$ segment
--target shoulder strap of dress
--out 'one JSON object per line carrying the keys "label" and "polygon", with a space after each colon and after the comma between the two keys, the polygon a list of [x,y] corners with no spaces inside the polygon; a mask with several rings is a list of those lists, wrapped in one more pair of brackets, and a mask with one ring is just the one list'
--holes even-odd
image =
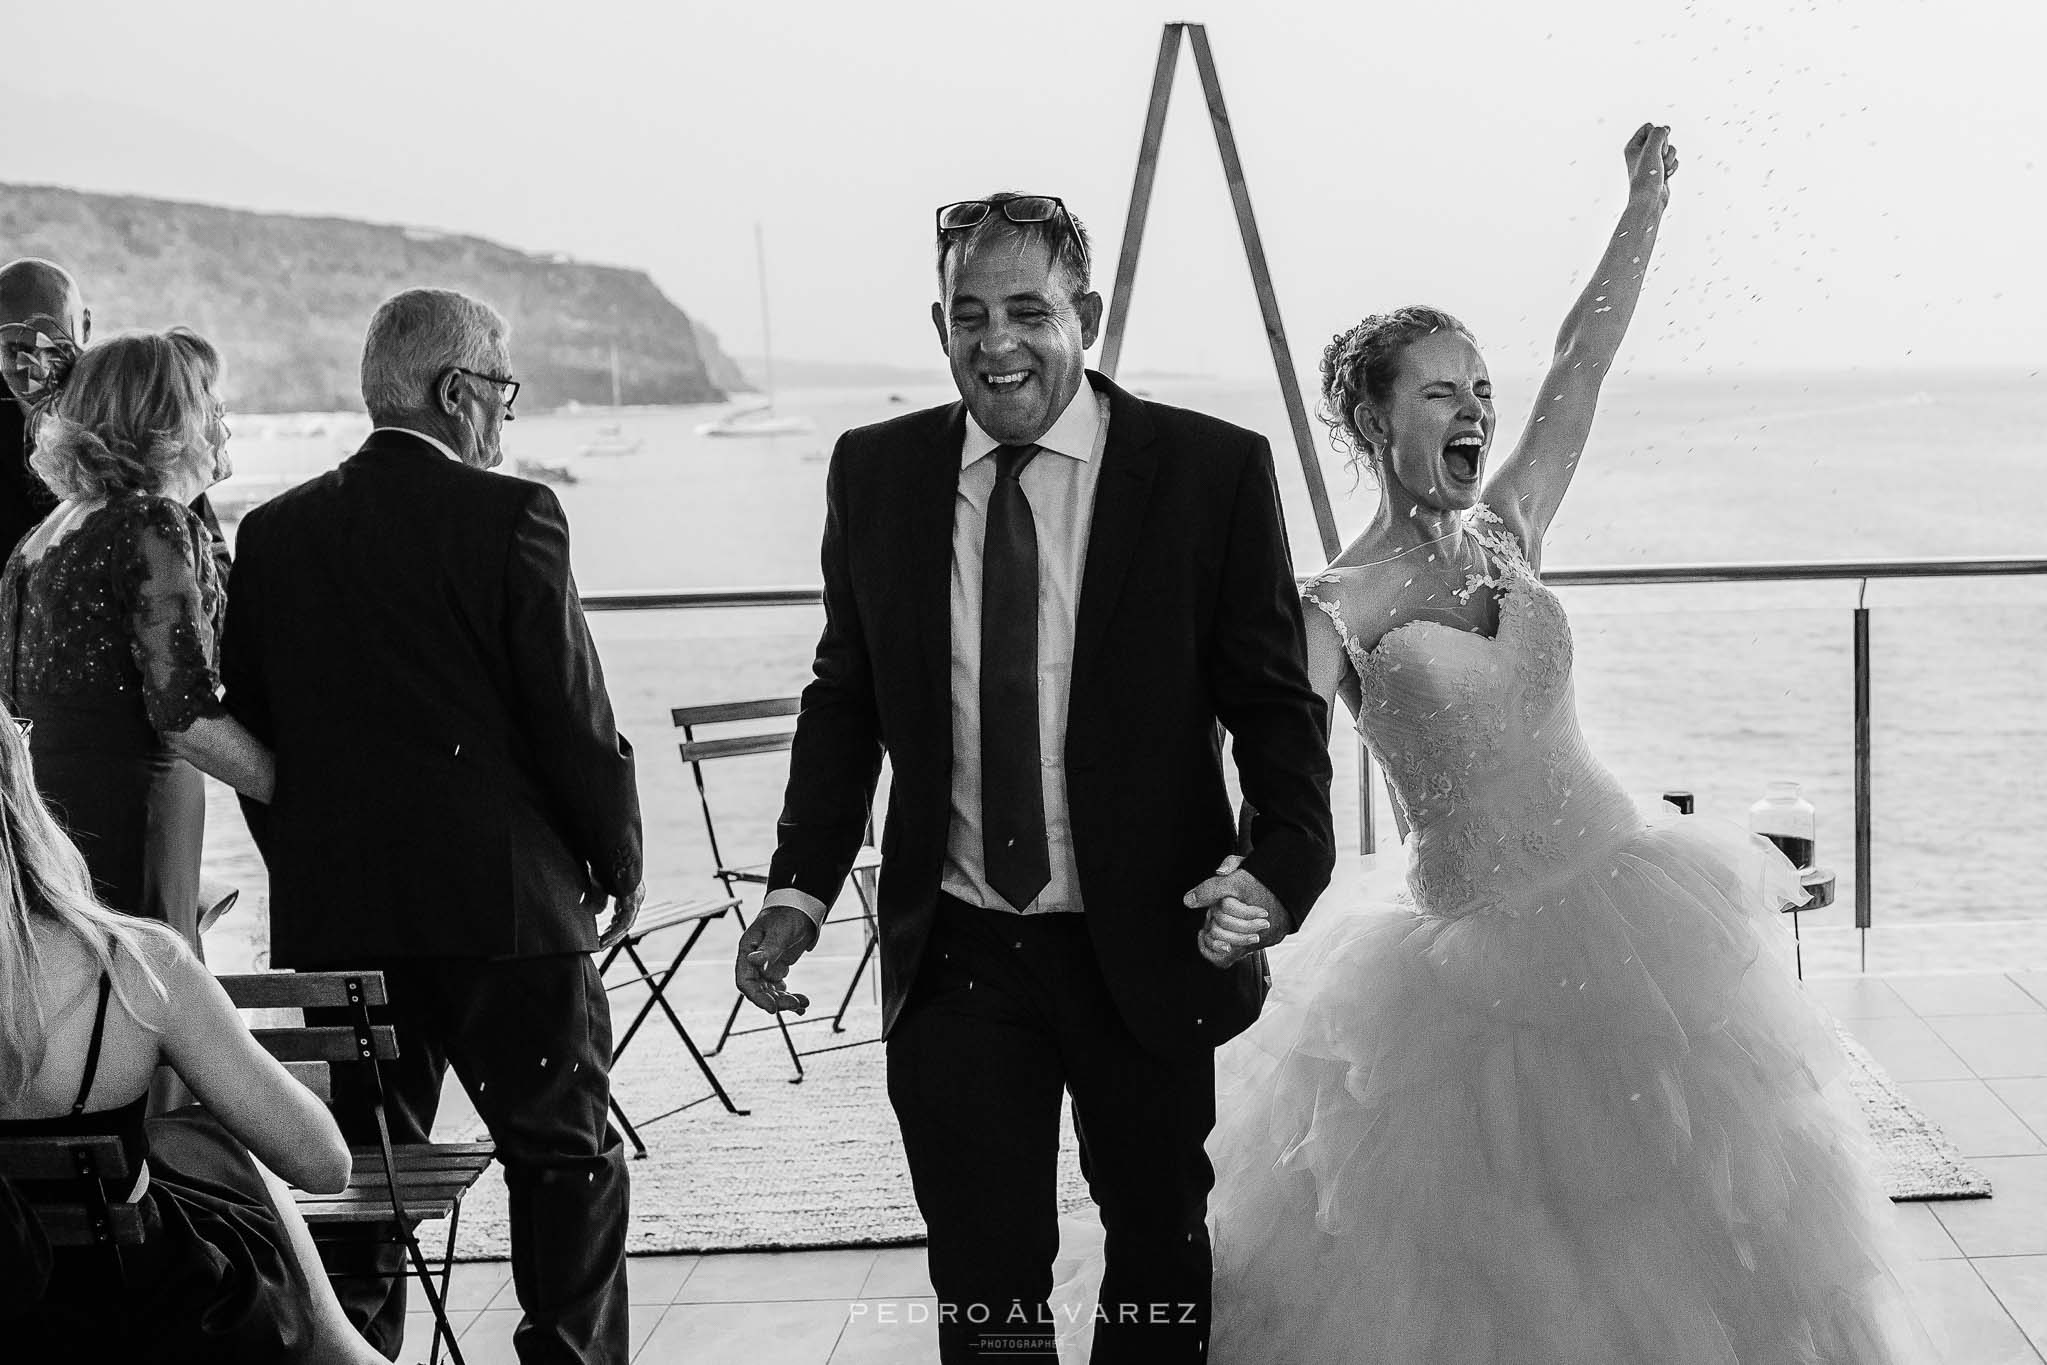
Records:
{"label": "shoulder strap of dress", "polygon": [[1317,587],[1339,583],[1340,579],[1337,573],[1330,571],[1309,580],[1303,589],[1302,598],[1322,611],[1332,623],[1340,643],[1348,650],[1351,645],[1351,636],[1338,603],[1323,597],[1316,592]]}
{"label": "shoulder strap of dress", "polygon": [[1532,578],[1537,576],[1527,556],[1525,548],[1499,515],[1481,501],[1473,506],[1467,526],[1472,539],[1513,572]]}
{"label": "shoulder strap of dress", "polygon": [[94,1082],[101,1049],[111,984],[110,974],[103,970],[100,976],[97,1007],[79,1091],[71,1111],[74,1116],[83,1113]]}

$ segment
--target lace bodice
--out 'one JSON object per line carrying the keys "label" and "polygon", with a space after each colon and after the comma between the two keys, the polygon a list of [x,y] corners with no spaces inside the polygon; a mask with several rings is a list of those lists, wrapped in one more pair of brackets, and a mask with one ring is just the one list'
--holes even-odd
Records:
{"label": "lace bodice", "polygon": [[226,599],[206,526],[195,513],[172,500],[151,495],[128,495],[107,502],[31,563],[17,548],[0,577],[0,691],[17,710],[25,698],[124,699],[141,707],[160,735],[184,730],[200,717],[224,714],[218,698],[216,645]]}
{"label": "lace bodice", "polygon": [[1483,583],[1500,589],[1499,629],[1491,638],[1429,620],[1397,626],[1369,648],[1363,647],[1345,620],[1341,572],[1314,579],[1304,596],[1330,618],[1360,682],[1359,731],[1387,774],[1392,795],[1410,829],[1409,885],[1422,909],[1445,916],[1492,911],[1514,914],[1539,907],[1541,887],[1642,826],[1642,818],[1615,778],[1590,754],[1578,725],[1571,682],[1572,644],[1568,621],[1559,601],[1540,581],[1513,537],[1483,505],[1475,509],[1467,531],[1492,560],[1492,572],[1475,576],[1466,593]]}

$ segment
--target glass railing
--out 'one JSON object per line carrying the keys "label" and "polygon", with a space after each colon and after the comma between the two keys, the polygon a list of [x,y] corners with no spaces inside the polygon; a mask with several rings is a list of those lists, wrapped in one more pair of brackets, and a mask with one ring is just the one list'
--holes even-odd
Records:
{"label": "glass railing", "polygon": [[[1544,577],[1563,596],[1574,623],[1578,709],[1592,747],[1637,795],[1689,790],[1703,813],[1739,821],[1770,779],[1798,780],[1820,812],[1820,861],[1838,874],[1838,904],[1804,920],[1809,970],[1815,932],[1842,938],[1827,969],[1912,970],[2018,964],[2047,970],[2047,909],[2034,890],[2047,882],[2047,696],[2038,661],[2047,660],[2047,559],[1998,558],[1551,569]],[[714,886],[696,790],[674,749],[671,707],[796,694],[807,680],[823,612],[816,587],[790,586],[591,593],[584,598],[621,729],[636,743],[652,894],[689,897]],[[727,859],[742,863],[768,857],[787,772],[785,754],[735,760],[709,777]],[[1342,729],[1332,746],[1339,844],[1347,855],[1389,850],[1392,823],[1381,783]],[[210,795],[208,871],[260,900],[266,880],[230,795],[220,788]]]}
{"label": "glass railing", "polygon": [[[1769,779],[1799,780],[1822,814],[1822,861],[1838,873],[1840,902],[1858,929],[1886,918],[1926,922],[2047,917],[2030,892],[2047,870],[2038,787],[2047,773],[2047,697],[2029,661],[2047,657],[2047,558],[1999,557],[1555,568],[1544,579],[1567,600],[1575,625],[1579,711],[1594,747],[1630,787],[1650,797],[1672,789],[1694,792],[1701,810],[1739,820]],[[642,781],[651,824],[695,820],[694,798],[677,763],[656,761],[647,724],[665,725],[667,706],[800,691],[821,617],[819,590],[799,585],[591,594],[585,596],[624,725],[642,741]],[[1373,853],[1391,826],[1369,759],[1339,740],[1337,814],[1349,848]],[[771,840],[782,770],[766,763],[760,773],[733,777],[732,807],[757,814],[759,841]],[[698,831],[677,830],[682,846]]]}

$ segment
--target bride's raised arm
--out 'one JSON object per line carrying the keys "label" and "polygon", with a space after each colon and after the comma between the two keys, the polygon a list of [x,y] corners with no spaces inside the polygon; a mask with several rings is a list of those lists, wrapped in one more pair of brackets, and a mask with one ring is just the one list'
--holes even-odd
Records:
{"label": "bride's raised arm", "polygon": [[1487,504],[1508,520],[1532,559],[1539,562],[1541,542],[1567,491],[1592,424],[1602,383],[1619,349],[1635,311],[1668,198],[1668,182],[1679,164],[1666,127],[1646,123],[1632,137],[1624,150],[1630,186],[1627,204],[1596,270],[1560,328],[1550,369],[1539,389],[1527,426],[1512,454],[1498,466],[1486,493]]}

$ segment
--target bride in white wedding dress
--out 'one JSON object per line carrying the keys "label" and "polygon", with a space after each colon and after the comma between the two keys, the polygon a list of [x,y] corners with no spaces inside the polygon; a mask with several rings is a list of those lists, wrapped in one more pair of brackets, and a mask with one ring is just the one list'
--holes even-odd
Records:
{"label": "bride in white wedding dress", "polygon": [[[1485,480],[1495,421],[1488,375],[1469,334],[1451,316],[1419,307],[1371,317],[1331,343],[1323,362],[1325,406],[1383,490],[1376,521],[1308,590],[1310,665],[1325,696],[1342,697],[1387,775],[1407,848],[1407,868],[1368,878],[1364,897],[1323,904],[1290,945],[1261,1019],[1217,1055],[1218,1121],[1212,1137],[1215,1294],[1211,1359],[1219,1365],[1868,1365],[1921,1359],[1926,1346],[1891,1273],[1888,1209],[1868,1166],[1830,1026],[1794,982],[1777,911],[1802,895],[1793,868],[1768,845],[1730,824],[1641,811],[1586,748],[1574,711],[1569,624],[1539,575],[1543,534],[1561,502],[1640,291],[1676,162],[1662,127],[1644,127],[1627,146],[1631,197],[1593,279],[1567,319],[1523,440]],[[1212,962],[1253,949],[1267,925],[1220,913],[1201,934]]]}

